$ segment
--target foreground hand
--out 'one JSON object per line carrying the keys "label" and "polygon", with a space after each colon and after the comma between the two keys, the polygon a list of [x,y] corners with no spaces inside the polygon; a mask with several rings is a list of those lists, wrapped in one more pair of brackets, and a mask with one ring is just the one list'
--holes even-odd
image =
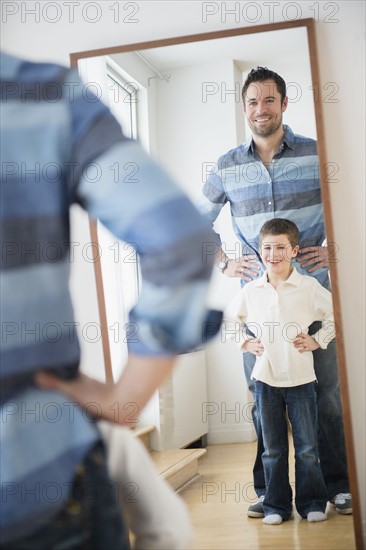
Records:
{"label": "foreground hand", "polygon": [[176,359],[176,356],[140,356],[131,353],[120,379],[115,383],[102,383],[81,373],[75,380],[63,380],[54,375],[44,372],[38,372],[35,376],[35,382],[41,388],[62,392],[72,400],[80,404],[88,413],[93,414],[99,419],[103,419],[122,425],[135,425],[142,410],[158,387],[170,376]]}
{"label": "foreground hand", "polygon": [[305,247],[300,249],[296,260],[302,268],[307,269],[308,272],[313,272],[320,268],[329,267],[329,260],[328,251],[327,247],[319,246],[313,246],[309,247]]}
{"label": "foreground hand", "polygon": [[35,381],[39,388],[58,391],[63,393],[73,401],[79,404],[83,408],[91,413],[96,413],[98,420],[102,418],[108,420],[115,421],[113,417],[115,408],[114,403],[114,384],[108,384],[100,382],[80,373],[77,378],[70,380],[63,380],[52,374],[40,371],[35,376]]}
{"label": "foreground hand", "polygon": [[258,277],[261,268],[256,255],[255,254],[249,255],[242,256],[238,259],[233,259],[229,260],[228,265],[223,274],[230,277],[238,277],[247,282],[248,282]]}
{"label": "foreground hand", "polygon": [[319,348],[320,346],[315,340],[313,337],[308,334],[302,333],[300,333],[293,342],[294,347],[300,352],[298,353],[305,353],[303,352],[313,351]]}
{"label": "foreground hand", "polygon": [[262,356],[264,351],[264,347],[259,338],[253,338],[249,339],[243,344],[242,349],[255,355],[256,356]]}

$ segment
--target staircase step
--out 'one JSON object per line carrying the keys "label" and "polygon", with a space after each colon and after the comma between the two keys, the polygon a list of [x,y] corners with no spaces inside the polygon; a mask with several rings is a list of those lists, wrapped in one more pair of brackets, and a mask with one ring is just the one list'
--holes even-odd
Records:
{"label": "staircase step", "polygon": [[188,485],[199,477],[198,471],[198,459],[207,453],[206,449],[172,449],[174,450],[158,451],[152,451],[150,455],[161,476],[170,484],[175,491],[180,492]]}
{"label": "staircase step", "polygon": [[142,441],[142,442],[149,451],[150,447],[149,434],[155,431],[155,429],[156,429],[154,425],[147,425],[143,426],[138,426],[131,428],[131,432]]}

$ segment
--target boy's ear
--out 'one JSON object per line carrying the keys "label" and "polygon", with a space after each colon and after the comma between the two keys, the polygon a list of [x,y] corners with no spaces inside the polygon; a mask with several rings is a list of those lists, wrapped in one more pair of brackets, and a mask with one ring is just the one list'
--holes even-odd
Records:
{"label": "boy's ear", "polygon": [[292,253],[292,257],[296,257],[298,253],[300,248],[299,245],[296,245],[293,249]]}

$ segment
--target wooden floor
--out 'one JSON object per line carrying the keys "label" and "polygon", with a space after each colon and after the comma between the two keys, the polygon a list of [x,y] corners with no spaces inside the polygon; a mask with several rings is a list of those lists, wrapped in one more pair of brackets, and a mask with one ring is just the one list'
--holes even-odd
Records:
{"label": "wooden floor", "polygon": [[[329,504],[327,510],[328,521],[312,524],[301,518],[295,511],[292,519],[278,526],[264,525],[261,519],[248,518],[246,514],[248,506],[256,500],[252,482],[252,466],[254,461],[255,443],[245,443],[247,444],[213,445],[207,447],[207,454],[199,460],[199,469],[201,477],[181,493],[189,509],[196,536],[192,550],[305,550],[355,550],[352,516],[339,515]],[[290,458],[290,483],[294,482],[293,462]]]}

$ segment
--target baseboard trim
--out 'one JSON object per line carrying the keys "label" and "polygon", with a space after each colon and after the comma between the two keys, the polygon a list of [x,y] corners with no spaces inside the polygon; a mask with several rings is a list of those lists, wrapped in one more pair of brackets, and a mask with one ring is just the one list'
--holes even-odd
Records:
{"label": "baseboard trim", "polygon": [[208,444],[240,443],[247,443],[255,441],[256,437],[255,431],[252,425],[246,428],[241,426],[239,427],[235,425],[233,426],[226,426],[224,427],[210,427],[209,431],[207,435],[207,440]]}

